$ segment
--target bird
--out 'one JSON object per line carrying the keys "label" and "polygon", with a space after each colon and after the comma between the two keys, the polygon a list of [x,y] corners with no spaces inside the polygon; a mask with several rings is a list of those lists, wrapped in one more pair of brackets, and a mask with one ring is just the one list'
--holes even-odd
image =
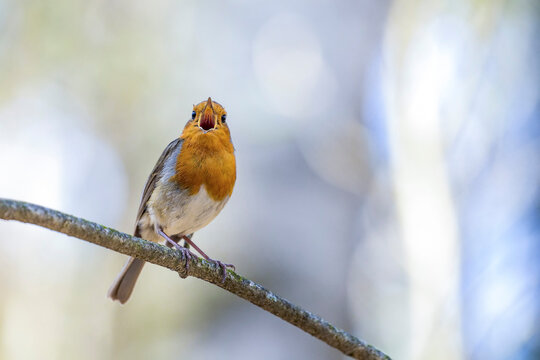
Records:
{"label": "bird", "polygon": [[[226,268],[234,266],[210,258],[191,240],[193,233],[208,225],[221,211],[230,198],[236,181],[236,159],[227,120],[227,113],[224,107],[210,98],[193,106],[193,111],[180,136],[168,144],[155,165],[145,185],[135,223],[134,236],[155,242],[164,242],[167,246],[175,248],[182,252],[186,260],[186,269],[189,269],[189,260],[195,255],[189,250],[190,246],[199,252],[206,260],[214,262],[221,268],[224,282],[226,275]],[[130,298],[136,281],[144,266],[144,260],[130,257],[109,289],[108,297],[123,304]],[[183,238],[184,246],[179,244]]]}

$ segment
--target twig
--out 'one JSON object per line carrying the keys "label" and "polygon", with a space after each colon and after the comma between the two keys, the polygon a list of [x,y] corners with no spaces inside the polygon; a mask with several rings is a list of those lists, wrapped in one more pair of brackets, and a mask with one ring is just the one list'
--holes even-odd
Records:
{"label": "twig", "polygon": [[140,239],[104,226],[70,215],[34,204],[0,198],[0,219],[13,220],[34,224],[84,240],[126,255],[133,256],[177,272],[183,277],[190,275],[214,284],[252,303],[294,325],[347,355],[357,359],[371,360],[380,359],[391,359],[374,347],[346,332],[337,328],[320,317],[307,311],[276,295],[257,284],[229,270],[224,283],[221,282],[222,276],[218,267],[213,264],[202,259],[193,257],[190,262],[189,273],[186,272],[185,260],[180,253],[161,245]]}

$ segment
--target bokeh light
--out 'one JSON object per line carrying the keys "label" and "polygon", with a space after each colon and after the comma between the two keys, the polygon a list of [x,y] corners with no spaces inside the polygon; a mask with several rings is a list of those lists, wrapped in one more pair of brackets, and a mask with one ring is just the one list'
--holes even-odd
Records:
{"label": "bokeh light", "polygon": [[[509,1],[302,1],[298,2],[208,1],[60,1],[54,2],[0,0],[0,196],[38,203],[130,233],[147,176],[164,147],[181,132],[194,104],[210,96],[226,107],[237,156],[237,185],[224,211],[193,238],[210,256],[235,264],[240,273],[360,337],[398,359],[536,359],[540,357],[540,66],[540,8],[535,0]],[[295,328],[214,286],[147,265],[131,299],[124,307],[105,298],[107,290],[126,257],[31,225],[0,221],[0,359],[214,359],[337,359],[342,354]]]}

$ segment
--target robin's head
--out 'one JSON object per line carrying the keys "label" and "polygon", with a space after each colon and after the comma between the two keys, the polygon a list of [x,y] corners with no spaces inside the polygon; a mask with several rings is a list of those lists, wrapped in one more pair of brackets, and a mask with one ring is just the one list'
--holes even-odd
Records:
{"label": "robin's head", "polygon": [[227,128],[226,120],[227,114],[225,110],[221,105],[216,102],[212,101],[209,96],[208,100],[201,102],[193,107],[191,125],[199,128],[199,129],[205,133],[212,130],[217,130],[221,128]]}

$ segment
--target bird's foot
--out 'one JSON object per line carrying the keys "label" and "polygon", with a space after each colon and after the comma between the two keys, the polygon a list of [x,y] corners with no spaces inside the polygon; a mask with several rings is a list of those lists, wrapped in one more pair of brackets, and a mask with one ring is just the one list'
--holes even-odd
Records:
{"label": "bird's foot", "polygon": [[158,228],[157,233],[165,239],[169,247],[174,247],[181,252],[183,256],[185,259],[185,270],[186,276],[180,276],[183,277],[187,277],[187,274],[189,270],[189,261],[194,257],[196,257],[196,255],[192,253],[189,249],[182,246],[172,239],[167,235],[163,232],[163,230]]}
{"label": "bird's foot", "polygon": [[218,260],[210,259],[210,258],[207,260],[214,263],[221,268],[222,272],[222,278],[221,282],[224,283],[226,278],[227,272],[227,268],[231,268],[234,272],[235,270],[235,266],[232,264],[230,264],[224,263]]}
{"label": "bird's foot", "polygon": [[196,255],[192,253],[189,249],[182,246],[176,243],[175,244],[175,248],[181,252],[183,257],[185,258],[185,272],[183,272],[179,273],[180,277],[185,278],[188,276],[190,265],[190,260],[194,257],[196,257]]}
{"label": "bird's foot", "polygon": [[185,262],[186,274],[189,270],[189,263],[192,258],[196,256],[195,254],[194,254],[188,249],[177,244],[177,248],[182,254],[185,259]]}
{"label": "bird's foot", "polygon": [[226,278],[227,270],[226,272],[227,267],[232,268],[234,272],[235,270],[235,266],[231,264],[227,264],[217,260],[212,259],[205,254],[189,237],[185,236],[183,236],[184,241],[189,244],[205,258],[205,260],[212,262],[219,266],[222,270],[223,275],[222,277],[222,281],[221,281],[223,284]]}

